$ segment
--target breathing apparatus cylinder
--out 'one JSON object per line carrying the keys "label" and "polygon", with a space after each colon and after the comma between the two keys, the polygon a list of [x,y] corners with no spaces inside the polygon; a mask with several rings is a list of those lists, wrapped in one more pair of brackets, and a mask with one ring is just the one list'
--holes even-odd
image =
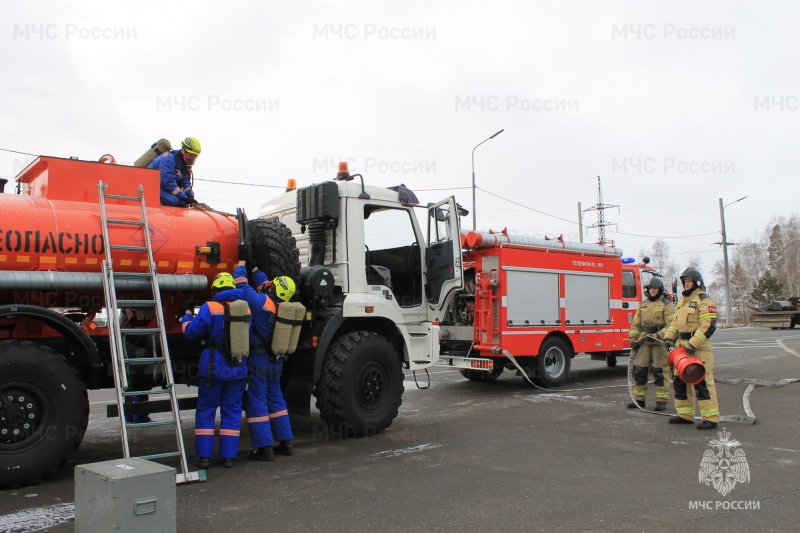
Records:
{"label": "breathing apparatus cylinder", "polygon": [[139,168],[145,168],[158,156],[172,149],[171,144],[167,139],[162,138],[155,143],[141,156],[134,162],[133,166]]}

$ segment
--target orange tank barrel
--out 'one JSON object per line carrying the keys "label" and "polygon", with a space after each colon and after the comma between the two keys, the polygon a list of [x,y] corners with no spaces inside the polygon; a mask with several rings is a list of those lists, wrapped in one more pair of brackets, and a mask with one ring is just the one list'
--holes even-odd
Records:
{"label": "orange tank barrel", "polygon": [[[105,255],[101,224],[97,183],[101,179],[109,184],[107,194],[138,196],[138,185],[143,184],[155,264],[160,274],[200,274],[212,277],[221,271],[230,271],[236,266],[231,259],[237,257],[239,230],[235,217],[201,210],[160,206],[159,197],[160,186],[158,171],[131,167],[45,157],[39,157],[17,177],[22,194],[0,194],[0,209],[4,214],[0,226],[0,270],[23,271],[99,272]],[[114,269],[125,272],[144,272],[148,267],[145,254],[140,251],[114,250]],[[114,244],[144,245],[144,228],[135,225],[109,224],[110,238]],[[107,218],[119,220],[141,220],[138,203],[108,199]]]}

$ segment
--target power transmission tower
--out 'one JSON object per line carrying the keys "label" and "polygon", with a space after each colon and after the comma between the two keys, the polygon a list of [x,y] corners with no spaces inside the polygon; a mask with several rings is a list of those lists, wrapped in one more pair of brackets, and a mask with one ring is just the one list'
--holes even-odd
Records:
{"label": "power transmission tower", "polygon": [[620,207],[617,205],[605,204],[603,201],[602,189],[600,176],[597,177],[598,183],[598,196],[597,204],[585,210],[584,212],[593,211],[598,211],[598,223],[588,226],[587,229],[592,228],[598,228],[598,244],[601,246],[614,246],[614,240],[606,240],[605,229],[606,226],[617,225],[612,222],[607,222],[606,223],[604,209]]}

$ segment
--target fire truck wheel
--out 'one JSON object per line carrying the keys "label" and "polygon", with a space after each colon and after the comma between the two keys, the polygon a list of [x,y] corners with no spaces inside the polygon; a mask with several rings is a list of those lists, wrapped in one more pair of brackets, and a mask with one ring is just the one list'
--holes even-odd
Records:
{"label": "fire truck wheel", "polygon": [[571,365],[571,354],[569,349],[562,339],[554,338],[549,338],[542,345],[536,359],[536,376],[533,381],[538,385],[546,387],[553,387],[561,385],[565,383],[567,379]]}
{"label": "fire truck wheel", "polygon": [[503,366],[494,366],[492,370],[487,372],[478,370],[461,369],[460,372],[462,376],[472,381],[481,382],[490,382],[494,381],[503,373]]}
{"label": "fire truck wheel", "polygon": [[35,481],[61,466],[80,445],[88,424],[89,406],[86,388],[77,371],[65,358],[53,349],[33,342],[19,341],[5,341],[0,344],[0,456],[0,489]]}
{"label": "fire truck wheel", "polygon": [[322,374],[315,393],[317,397],[316,405],[322,418],[335,433],[347,436],[366,436],[380,433],[392,423],[402,402],[403,378],[400,356],[395,347],[384,337],[373,332],[357,331],[344,334],[332,342],[323,362]]}
{"label": "fire truck wheel", "polygon": [[607,355],[606,360],[606,362],[607,366],[612,368],[617,366],[617,356],[615,355]]}
{"label": "fire truck wheel", "polygon": [[290,229],[275,217],[254,219],[248,222],[254,260],[257,267],[271,279],[282,275],[291,277],[295,282],[299,284],[300,261],[295,239]]}

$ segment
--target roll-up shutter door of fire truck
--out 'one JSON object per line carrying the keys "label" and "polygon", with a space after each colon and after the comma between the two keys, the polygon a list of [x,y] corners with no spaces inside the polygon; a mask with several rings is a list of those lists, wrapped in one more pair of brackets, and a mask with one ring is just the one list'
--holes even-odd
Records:
{"label": "roll-up shutter door of fire truck", "polygon": [[609,282],[610,278],[606,275],[576,275],[566,274],[565,279],[565,295],[566,319],[570,325],[583,324],[607,324],[610,319],[610,305]]}
{"label": "roll-up shutter door of fire truck", "polygon": [[551,324],[556,324],[559,318],[559,275],[555,273],[533,272],[507,268],[507,318],[511,326]]}

